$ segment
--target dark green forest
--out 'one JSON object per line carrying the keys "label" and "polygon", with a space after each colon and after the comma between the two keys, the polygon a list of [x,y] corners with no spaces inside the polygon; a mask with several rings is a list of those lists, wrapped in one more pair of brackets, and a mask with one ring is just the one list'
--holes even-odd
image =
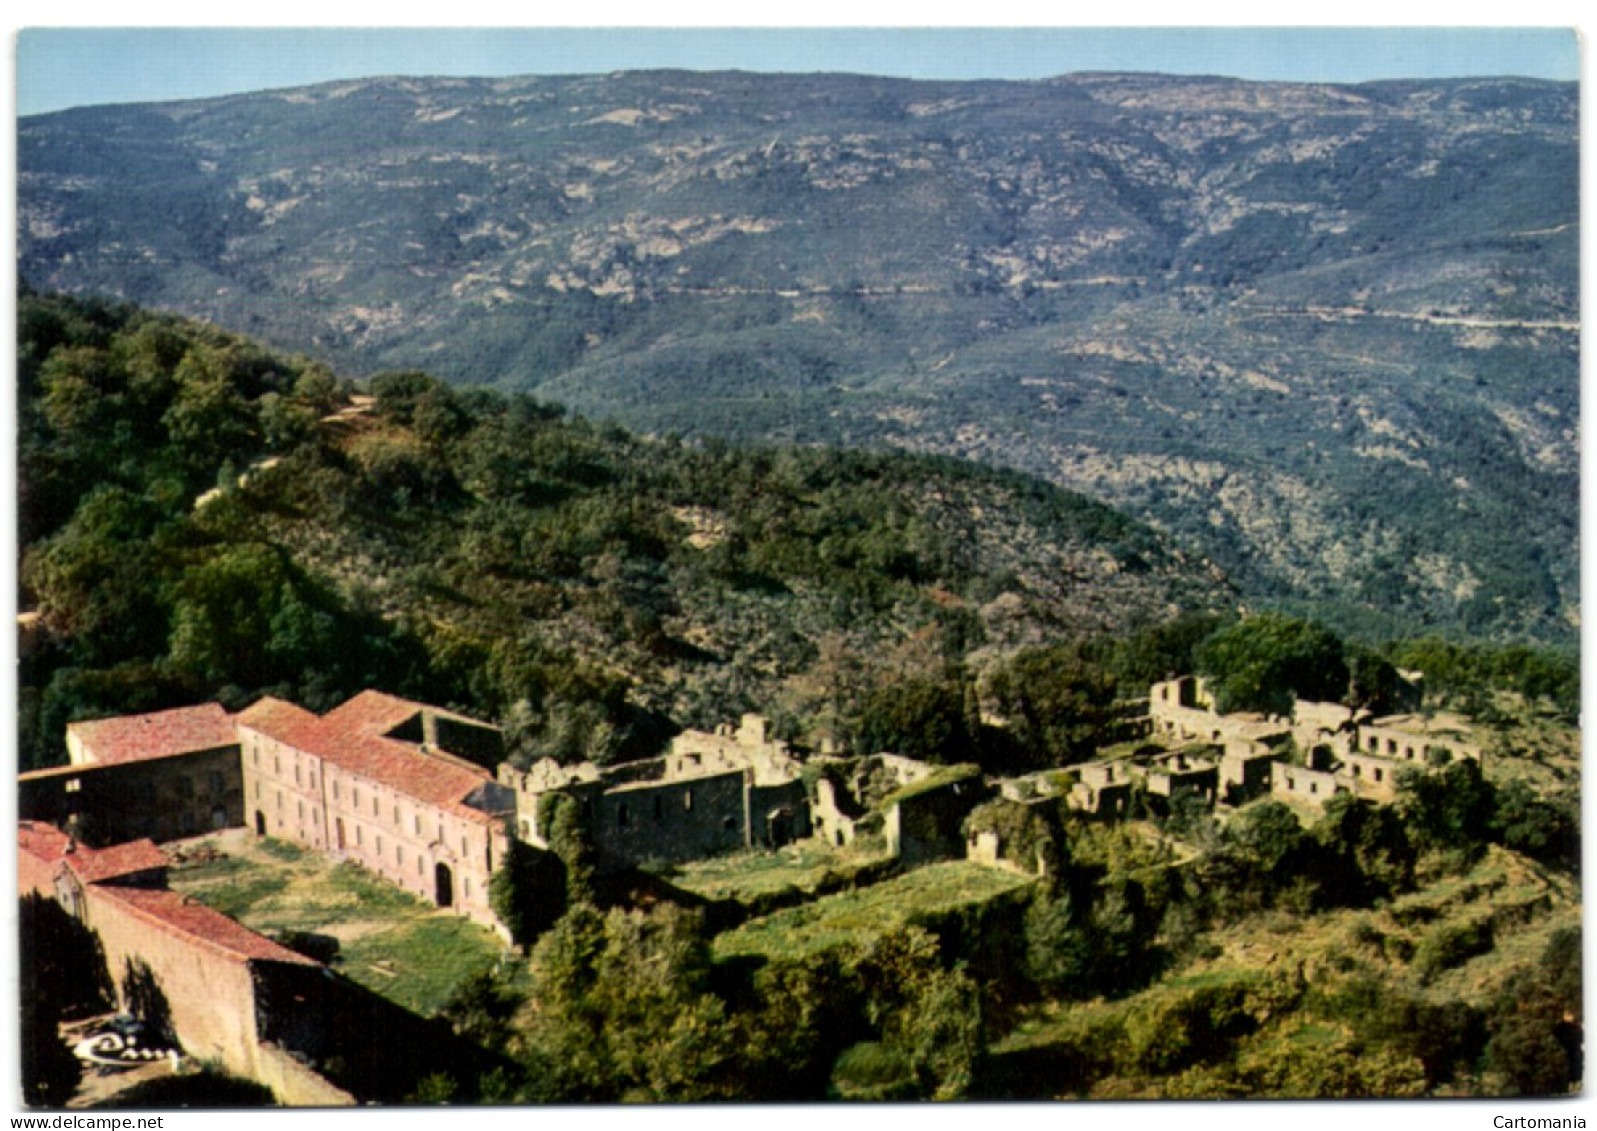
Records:
{"label": "dark green forest", "polygon": [[[767,909],[687,897],[669,877],[597,880],[578,826],[549,813],[552,852],[512,861],[494,890],[527,955],[463,986],[443,1014],[458,1034],[500,1058],[491,1073],[419,1079],[413,1102],[1034,1098],[1040,1072],[1059,1096],[1561,1094],[1579,1079],[1578,809],[1563,767],[1528,736],[1566,727],[1578,710],[1578,664],[1565,652],[1443,638],[1347,638],[1288,611],[1237,612],[1240,595],[1212,565],[1189,561],[1133,519],[1037,480],[947,459],[641,437],[522,396],[456,389],[409,370],[351,383],[310,359],[283,357],[214,328],[117,304],[24,294],[19,309],[22,609],[21,734],[24,767],[60,762],[66,721],[213,699],[235,708],[268,691],[321,710],[368,686],[458,708],[503,725],[512,757],[617,760],[656,751],[673,730],[761,709],[786,737],[1007,772],[1056,771],[1095,755],[1158,678],[1199,671],[1229,706],[1273,710],[1301,695],[1387,708],[1398,668],[1423,670],[1428,705],[1467,709],[1492,735],[1493,774],[1466,760],[1413,772],[1390,808],[1337,798],[1312,822],[1277,801],[1217,815],[1195,797],[1134,798],[1129,825],[1099,825],[1054,802],[989,801],[965,830],[1001,829],[1021,860],[1048,860],[1047,873],[1010,894],[807,954],[721,957],[716,938]],[[71,1085],[58,1048],[34,1041],[45,1098]],[[1261,938],[1297,956],[1268,966],[1235,964]],[[71,1006],[80,988],[40,997],[36,1029]]]}
{"label": "dark green forest", "polygon": [[[39,614],[23,640],[21,736],[24,768],[57,763],[66,721],[217,698],[234,708],[267,691],[321,710],[368,686],[450,705],[504,724],[517,754],[613,760],[654,750],[673,729],[763,710],[795,741],[835,740],[947,762],[978,756],[993,769],[1037,768],[1081,759],[1150,682],[1221,657],[1237,594],[1214,568],[1187,560],[1147,528],[1103,506],[1033,479],[949,459],[640,437],[525,397],[451,388],[415,371],[380,374],[360,389],[312,360],[283,357],[213,328],[114,304],[23,295],[19,354],[21,607]],[[1481,706],[1490,687],[1549,698],[1570,715],[1579,697],[1573,653],[1438,638],[1352,643],[1289,617],[1240,632],[1262,655],[1232,655],[1228,680],[1251,680],[1259,707],[1298,695],[1338,698],[1359,662],[1424,668],[1433,691]],[[980,722],[984,707],[1014,724],[999,731]]]}

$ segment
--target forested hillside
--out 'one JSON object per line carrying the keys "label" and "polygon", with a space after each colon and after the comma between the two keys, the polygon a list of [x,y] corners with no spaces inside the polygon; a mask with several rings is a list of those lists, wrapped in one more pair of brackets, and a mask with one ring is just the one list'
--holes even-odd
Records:
{"label": "forested hillside", "polygon": [[1221,566],[1243,589],[1372,632],[1443,631],[1572,642],[1577,627],[1578,197],[1575,85],[1507,79],[1312,85],[1103,73],[1035,82],[916,82],[855,76],[651,73],[482,80],[379,79],[167,105],[86,108],[22,120],[18,140],[21,271],[37,287],[114,295],[199,316],[360,375],[418,367],[452,382],[523,390],[647,432],[905,448],[1013,466],[1125,508]]}
{"label": "forested hillside", "polygon": [[[320,363],[279,356],[213,328],[119,306],[25,295],[21,301],[20,412],[24,766],[62,761],[62,724],[75,717],[148,709],[217,696],[234,706],[268,689],[320,710],[363,687],[379,687],[505,722],[517,750],[607,760],[652,749],[677,725],[712,725],[748,708],[772,712],[789,735],[814,741],[871,734],[883,747],[923,748],[967,734],[978,674],[1020,648],[1160,624],[1188,611],[1228,608],[1233,595],[1216,569],[1171,552],[1153,532],[1103,506],[1029,478],[939,459],[643,439],[520,396],[454,390],[415,371],[377,375],[361,397]],[[926,720],[955,727],[927,741],[905,732]]]}

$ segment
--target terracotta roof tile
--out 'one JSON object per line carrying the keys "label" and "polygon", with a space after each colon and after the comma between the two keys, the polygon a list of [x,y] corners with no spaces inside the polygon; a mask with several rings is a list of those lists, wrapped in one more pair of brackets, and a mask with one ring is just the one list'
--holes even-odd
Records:
{"label": "terracotta roof tile", "polygon": [[18,844],[19,852],[28,854],[47,863],[57,862],[64,856],[72,841],[68,835],[52,825],[41,821],[22,820],[18,826]]}
{"label": "terracotta roof tile", "polygon": [[234,716],[235,723],[248,727],[276,740],[303,748],[319,721],[318,716],[306,709],[290,702],[268,696],[262,698]]}
{"label": "terracotta roof tile", "polygon": [[25,820],[18,823],[18,853],[26,853],[37,859],[51,864],[63,862],[85,883],[96,883],[139,872],[166,867],[168,862],[164,854],[150,839],[143,838],[102,849],[94,849],[74,842],[68,834],[46,822]]}
{"label": "terracotta roof tile", "polygon": [[113,764],[153,759],[233,745],[237,740],[232,720],[218,703],[206,704],[147,714],[70,723],[67,731],[80,741],[87,761],[102,764]]}
{"label": "terracotta roof tile", "polygon": [[95,887],[92,892],[95,898],[107,899],[119,904],[171,935],[195,942],[236,961],[269,961],[314,967],[322,965],[314,960],[284,947],[184,895],[170,890],[108,887]]}
{"label": "terracotta roof tile", "polygon": [[80,846],[63,857],[66,866],[85,883],[98,883],[137,873],[166,867],[168,862],[161,850],[150,839],[143,838],[102,849],[90,849]]}
{"label": "terracotta roof tile", "polygon": [[447,718],[461,719],[465,717],[375,691],[363,692],[322,717],[303,748],[342,768],[385,785],[413,798],[446,808],[458,816],[484,825],[494,818],[463,803],[466,796],[493,778],[485,771],[424,753],[411,743],[382,737],[423,710]]}

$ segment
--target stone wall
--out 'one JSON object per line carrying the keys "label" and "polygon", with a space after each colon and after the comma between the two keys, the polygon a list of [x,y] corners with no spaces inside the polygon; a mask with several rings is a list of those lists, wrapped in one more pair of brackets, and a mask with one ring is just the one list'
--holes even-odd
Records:
{"label": "stone wall", "polygon": [[962,828],[964,819],[976,805],[985,800],[989,792],[980,775],[976,775],[929,788],[921,788],[891,804],[886,811],[884,827],[889,852],[910,866],[942,859],[958,858],[966,853],[966,843]]}
{"label": "stone wall", "polygon": [[1343,777],[1351,777],[1354,790],[1361,797],[1379,801],[1389,801],[1395,798],[1398,773],[1405,764],[1381,757],[1356,753],[1344,755],[1342,762]]}
{"label": "stone wall", "polygon": [[1336,794],[1352,792],[1350,787],[1332,773],[1278,763],[1272,763],[1271,793],[1276,799],[1306,801],[1315,805],[1322,805]]}
{"label": "stone wall", "polygon": [[248,963],[157,925],[103,889],[90,885],[83,892],[83,920],[99,935],[109,971],[125,1004],[129,968],[147,967],[169,1010],[173,1029],[187,1056],[219,1062],[229,1072],[248,1079],[260,1079],[254,978]]}
{"label": "stone wall", "polygon": [[604,869],[621,869],[645,862],[680,863],[747,847],[750,843],[749,795],[744,771],[733,771],[678,781],[644,782],[603,791],[587,798],[587,828]]}
{"label": "stone wall", "polygon": [[19,816],[73,830],[84,843],[98,847],[146,837],[159,843],[244,823],[244,792],[237,745],[144,761],[59,767],[18,776]]}

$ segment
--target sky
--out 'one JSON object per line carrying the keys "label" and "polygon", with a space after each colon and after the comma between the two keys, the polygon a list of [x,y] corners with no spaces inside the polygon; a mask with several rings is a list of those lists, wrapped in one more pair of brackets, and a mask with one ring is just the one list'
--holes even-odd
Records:
{"label": "sky", "polygon": [[1091,69],[1213,74],[1251,79],[1353,82],[1371,79],[1514,75],[1570,81],[1579,78],[1579,42],[1572,28],[1190,27],[1089,27],[886,28],[828,27],[573,28],[333,28],[59,27],[22,29],[16,43],[16,113],[27,115],[82,105],[194,98],[376,75],[496,76],[540,73],[595,73],[657,67],[801,72],[840,71],[923,78],[1036,78]]}

